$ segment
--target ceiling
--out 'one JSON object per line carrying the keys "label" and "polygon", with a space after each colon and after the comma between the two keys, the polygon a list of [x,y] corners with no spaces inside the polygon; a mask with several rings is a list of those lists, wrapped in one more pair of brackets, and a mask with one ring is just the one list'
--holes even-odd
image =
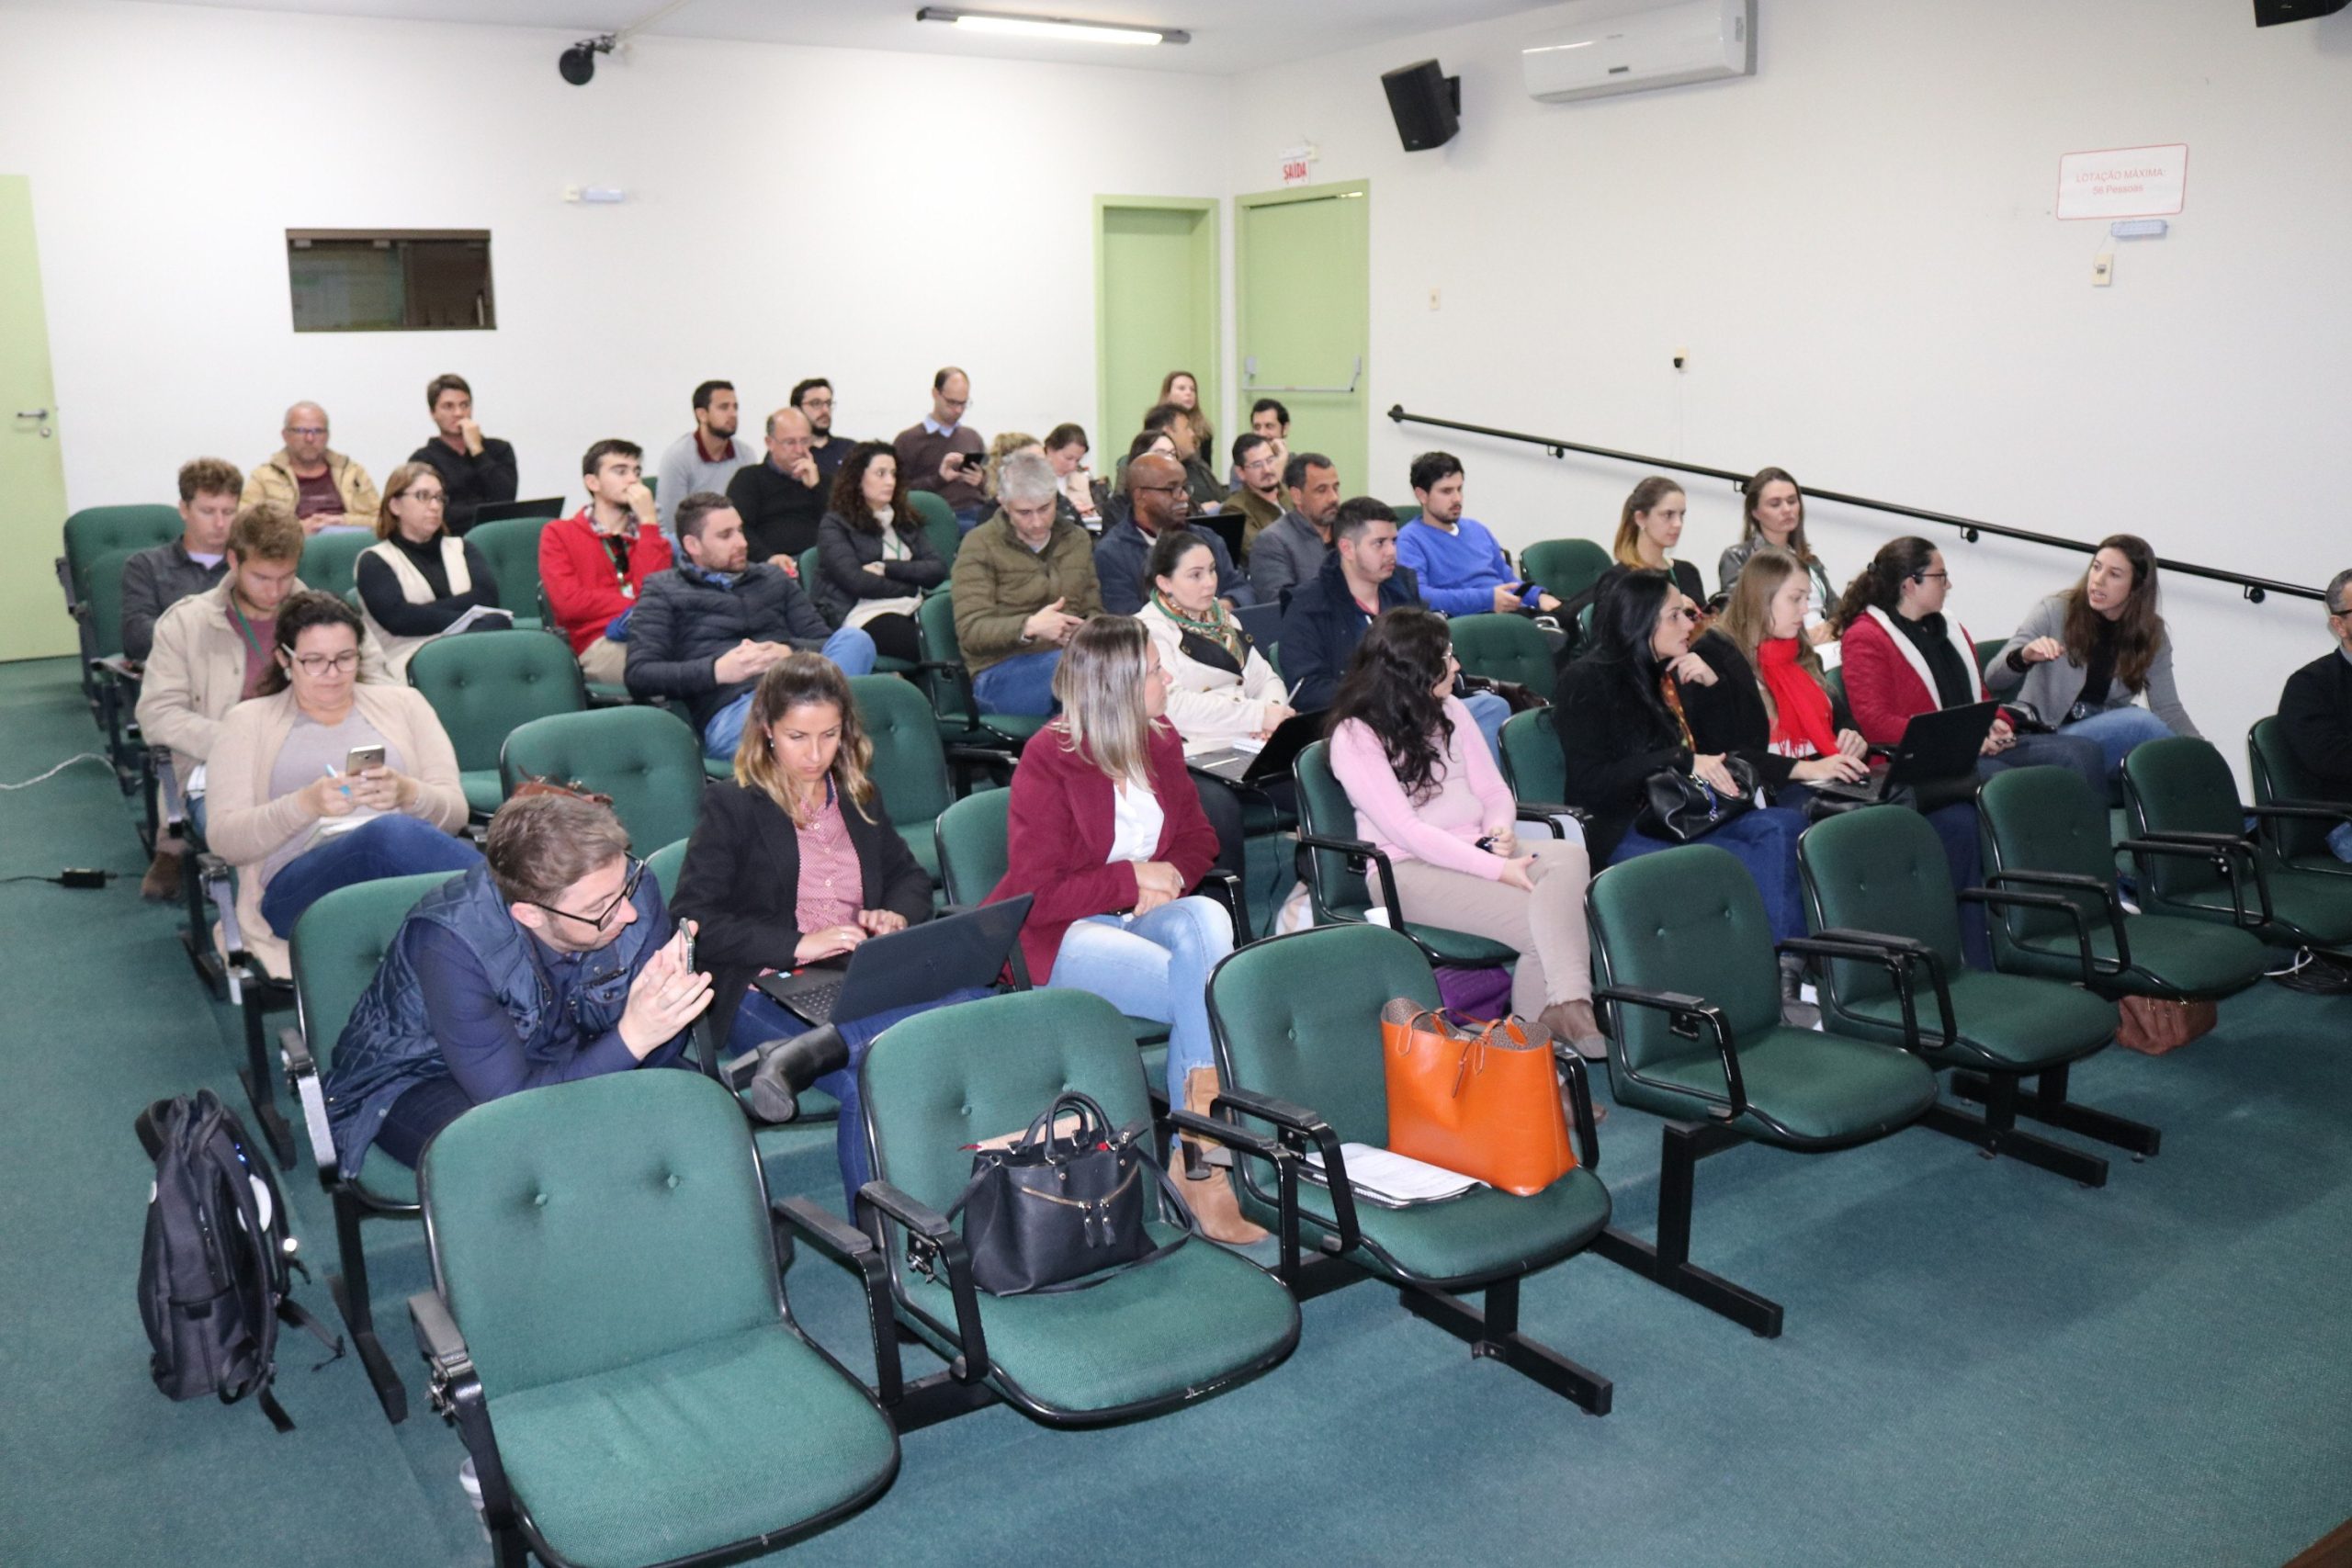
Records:
{"label": "ceiling", "polygon": [[[961,0],[961,8],[1182,28],[1193,34],[1188,45],[1125,48],[1084,43],[985,39],[949,26],[914,21],[920,0],[686,0],[638,37],[674,37],[1112,65],[1222,76],[1374,44],[1385,39],[1541,8],[1548,0]],[[239,9],[545,28],[587,35],[621,29],[663,8],[665,0],[166,0],[184,5],[232,6]]]}

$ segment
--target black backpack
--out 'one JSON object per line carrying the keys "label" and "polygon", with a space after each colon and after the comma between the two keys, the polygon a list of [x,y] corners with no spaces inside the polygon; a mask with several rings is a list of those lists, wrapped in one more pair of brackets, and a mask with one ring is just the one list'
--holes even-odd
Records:
{"label": "black backpack", "polygon": [[159,1390],[176,1401],[215,1393],[227,1404],[251,1394],[278,1431],[294,1427],[270,1390],[279,1320],[305,1327],[340,1357],[344,1347],[289,1297],[289,1269],[300,1269],[284,1201],[266,1158],[258,1154],[239,1118],[209,1090],[153,1103],[136,1119],[135,1131],[156,1167],[139,1278],[140,1313],[153,1348],[151,1371]]}

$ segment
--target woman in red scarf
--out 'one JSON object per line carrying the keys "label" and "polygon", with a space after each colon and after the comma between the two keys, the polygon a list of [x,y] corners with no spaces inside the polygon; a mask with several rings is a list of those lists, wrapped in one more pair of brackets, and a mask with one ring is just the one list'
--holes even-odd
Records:
{"label": "woman in red scarf", "polygon": [[[1775,805],[1803,807],[1811,780],[1861,778],[1867,772],[1865,741],[1829,689],[1815,649],[1803,634],[1810,581],[1804,566],[1787,550],[1767,545],[1753,552],[1716,626],[1691,646],[1713,679],[1695,681],[1678,671],[1687,719],[1699,747],[1738,754],[1755,765]],[[1973,797],[1925,812],[1945,847],[1955,890],[1980,885],[1978,830]],[[1991,966],[1980,905],[1961,905],[1963,947],[1973,966]]]}

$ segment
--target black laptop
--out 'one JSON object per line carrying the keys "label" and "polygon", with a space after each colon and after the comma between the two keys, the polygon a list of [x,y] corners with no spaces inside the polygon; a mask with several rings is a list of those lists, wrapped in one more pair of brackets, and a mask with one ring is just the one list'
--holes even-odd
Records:
{"label": "black laptop", "polygon": [[1295,714],[1277,727],[1262,744],[1253,749],[1233,746],[1197,754],[1185,759],[1188,768],[1238,784],[1258,786],[1290,776],[1295,758],[1308,745],[1322,737],[1326,715],[1319,711]]}
{"label": "black laptop", "polygon": [[538,500],[485,503],[478,507],[474,514],[472,525],[477,526],[486,523],[518,518],[551,520],[564,515],[564,502],[560,496]]}
{"label": "black laptop", "polygon": [[1242,543],[1248,517],[1236,507],[1230,507],[1215,513],[1193,512],[1183,521],[1183,526],[1199,533],[1216,535],[1226,547],[1228,557],[1238,565],[1243,553]]}
{"label": "black laptop", "polygon": [[865,941],[843,959],[828,960],[790,972],[760,976],[754,983],[766,995],[813,1026],[932,1001],[959,988],[989,987],[999,980],[1031,905],[1031,896],[1023,895]]}
{"label": "black laptop", "polygon": [[1911,717],[1887,767],[1855,784],[1822,779],[1808,784],[1816,793],[1865,803],[1883,801],[1906,785],[1916,790],[1973,779],[1975,763],[2001,706],[1989,701],[1917,714]]}

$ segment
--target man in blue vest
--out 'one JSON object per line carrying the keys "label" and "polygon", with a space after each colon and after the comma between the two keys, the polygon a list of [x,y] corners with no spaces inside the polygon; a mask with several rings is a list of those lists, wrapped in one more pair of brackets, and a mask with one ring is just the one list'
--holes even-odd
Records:
{"label": "man in blue vest", "polygon": [[692,1067],[689,1028],[710,1003],[711,979],[690,965],[691,927],[674,929],[657,884],[628,850],[628,834],[607,806],[571,795],[542,794],[508,800],[489,827],[485,863],[426,894],[408,915],[345,1026],[323,1089],[340,1168],[356,1173],[372,1146],[412,1168],[436,1132],[474,1105],[531,1088],[643,1066]]}

